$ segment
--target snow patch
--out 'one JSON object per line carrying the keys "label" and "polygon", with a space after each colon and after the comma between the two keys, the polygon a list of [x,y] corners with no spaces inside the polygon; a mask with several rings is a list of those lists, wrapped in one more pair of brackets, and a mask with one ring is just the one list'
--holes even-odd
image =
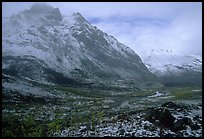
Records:
{"label": "snow patch", "polygon": [[163,96],[165,94],[163,93],[162,93],[158,91],[154,93],[156,94],[152,96],[148,96],[148,98],[157,97]]}

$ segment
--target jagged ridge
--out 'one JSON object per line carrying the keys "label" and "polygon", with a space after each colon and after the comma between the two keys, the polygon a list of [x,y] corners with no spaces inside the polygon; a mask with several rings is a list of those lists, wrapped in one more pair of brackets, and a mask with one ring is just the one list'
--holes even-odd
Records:
{"label": "jagged ridge", "polygon": [[[38,79],[42,76],[48,75],[44,69],[49,69],[55,72],[60,73],[66,78],[81,79],[91,79],[95,80],[108,79],[133,79],[138,82],[149,81],[155,81],[156,77],[148,71],[148,70],[142,62],[140,58],[136,53],[126,46],[122,44],[112,36],[110,36],[88,23],[80,13],[75,13],[69,16],[62,18],[60,11],[56,8],[53,8],[49,6],[37,4],[31,7],[31,9],[23,11],[13,16],[9,19],[3,19],[4,31],[3,29],[3,72],[5,72],[11,68],[16,68],[12,65],[18,61],[16,60],[8,60],[4,59],[5,56],[17,57],[32,56],[34,61],[40,60],[44,63],[41,71],[37,70],[35,74],[39,74]],[[36,68],[31,68],[33,66],[38,67],[35,65],[21,62],[21,70],[17,70],[16,74],[23,76],[28,70]],[[30,68],[28,68],[30,64]]]}

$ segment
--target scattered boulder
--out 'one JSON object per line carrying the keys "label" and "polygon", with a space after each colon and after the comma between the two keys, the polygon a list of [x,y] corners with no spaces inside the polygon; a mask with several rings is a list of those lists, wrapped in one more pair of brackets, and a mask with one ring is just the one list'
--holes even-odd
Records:
{"label": "scattered boulder", "polygon": [[148,113],[147,114],[146,119],[151,122],[160,126],[167,127],[169,128],[173,126],[175,119],[173,115],[171,113],[167,108],[163,108],[161,107],[159,108],[153,109]]}
{"label": "scattered boulder", "polygon": [[172,102],[167,102],[163,104],[162,103],[161,107],[165,107],[171,109],[179,111],[183,111],[189,109],[189,106],[188,106],[184,104],[176,104]]}
{"label": "scattered boulder", "polygon": [[79,130],[80,132],[84,132],[87,131],[87,127],[85,126],[81,126]]}
{"label": "scattered boulder", "polygon": [[201,128],[197,123],[190,125],[191,129],[193,130],[197,130]]}
{"label": "scattered boulder", "polygon": [[181,130],[185,130],[187,127],[185,126],[190,125],[191,127],[192,121],[190,118],[186,117],[183,117],[185,118],[180,119],[175,122],[173,128],[171,129],[175,132],[177,132]]}
{"label": "scattered boulder", "polygon": [[127,120],[128,115],[126,114],[119,114],[117,118],[120,120]]}
{"label": "scattered boulder", "polygon": [[162,105],[160,106],[163,107],[164,107],[172,109],[176,109],[180,108],[180,106],[172,102],[167,102]]}
{"label": "scattered boulder", "polygon": [[195,120],[197,120],[201,117],[199,115],[195,115],[193,118]]}
{"label": "scattered boulder", "polygon": [[127,115],[134,115],[138,113],[138,111],[131,111],[127,113],[129,114]]}
{"label": "scattered boulder", "polygon": [[119,135],[124,135],[125,134],[125,130],[124,129],[120,129],[122,130],[119,130]]}
{"label": "scattered boulder", "polygon": [[160,120],[159,118],[160,123],[166,127],[172,127],[173,124],[175,120],[174,116],[172,115],[168,109],[164,108],[162,111],[161,115],[160,116]]}

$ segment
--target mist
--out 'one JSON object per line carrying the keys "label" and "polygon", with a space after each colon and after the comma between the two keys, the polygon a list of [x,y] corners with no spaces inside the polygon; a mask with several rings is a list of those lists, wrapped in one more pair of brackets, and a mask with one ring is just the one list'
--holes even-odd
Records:
{"label": "mist", "polygon": [[[170,50],[176,53],[183,54],[202,55],[202,6],[201,2],[164,2],[166,3],[158,2],[128,2],[126,3],[114,2],[58,2],[45,2],[48,4],[56,8],[59,8],[63,15],[69,15],[75,12],[80,12],[91,24],[96,26],[103,31],[111,35],[115,36],[118,40],[126,45],[132,49],[137,53],[142,56],[146,52],[153,50]],[[2,2],[2,13],[3,17],[8,17],[19,12],[23,10],[29,9],[35,2]]]}

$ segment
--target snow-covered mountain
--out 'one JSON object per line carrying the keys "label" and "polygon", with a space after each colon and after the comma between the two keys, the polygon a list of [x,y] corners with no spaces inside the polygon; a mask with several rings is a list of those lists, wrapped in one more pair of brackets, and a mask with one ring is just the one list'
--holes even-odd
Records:
{"label": "snow-covered mountain", "polygon": [[133,79],[139,81],[137,82],[155,80],[156,78],[145,66],[138,55],[128,47],[122,44],[115,38],[103,32],[96,27],[91,25],[80,13],[76,13],[66,16],[62,16],[58,8],[54,8],[48,5],[42,4],[34,4],[30,9],[21,12],[8,18],[2,18],[2,43],[3,47],[2,51],[3,61],[3,73],[15,76],[22,77],[22,76],[33,80],[43,81],[45,82],[49,81],[57,83],[68,83],[73,80],[70,79]]}
{"label": "snow-covered mountain", "polygon": [[143,56],[143,61],[147,68],[153,73],[160,77],[166,81],[168,80],[172,82],[172,80],[175,81],[180,81],[187,82],[192,81],[201,82],[202,78],[202,57],[198,55],[180,54],[174,51],[170,50],[150,50],[152,51],[147,54],[146,52],[146,56]]}

